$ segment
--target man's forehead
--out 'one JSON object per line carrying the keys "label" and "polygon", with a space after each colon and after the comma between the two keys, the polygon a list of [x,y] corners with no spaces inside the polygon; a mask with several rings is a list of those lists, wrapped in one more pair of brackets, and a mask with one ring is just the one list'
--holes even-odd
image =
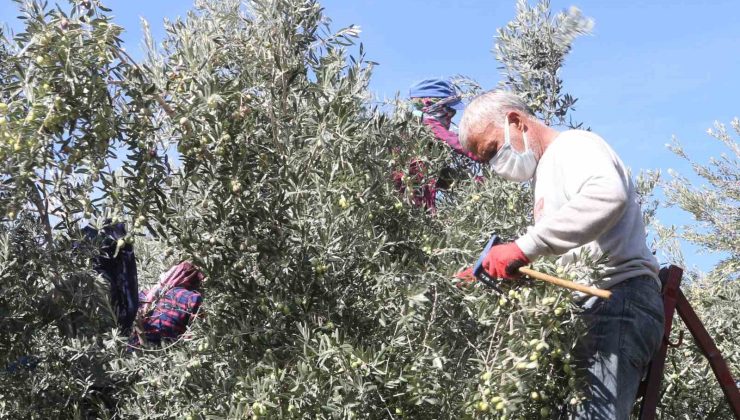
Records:
{"label": "man's forehead", "polygon": [[485,119],[481,119],[472,124],[469,131],[472,137],[480,137],[484,136],[496,127],[495,122]]}

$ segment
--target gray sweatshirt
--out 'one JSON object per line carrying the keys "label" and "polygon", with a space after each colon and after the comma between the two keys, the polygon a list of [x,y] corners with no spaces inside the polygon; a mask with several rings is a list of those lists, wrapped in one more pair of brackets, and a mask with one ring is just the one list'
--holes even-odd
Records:
{"label": "gray sweatshirt", "polygon": [[648,275],[656,279],[659,267],[657,261],[646,245],[646,233],[641,210],[634,184],[624,164],[607,143],[595,133],[579,130],[569,130],[558,135],[548,147],[539,161],[535,176],[535,225],[515,242],[530,259],[546,255],[562,255],[560,263],[564,265],[577,261],[583,248],[595,259],[607,255],[604,277],[592,284],[605,290],[622,281],[641,275]]}

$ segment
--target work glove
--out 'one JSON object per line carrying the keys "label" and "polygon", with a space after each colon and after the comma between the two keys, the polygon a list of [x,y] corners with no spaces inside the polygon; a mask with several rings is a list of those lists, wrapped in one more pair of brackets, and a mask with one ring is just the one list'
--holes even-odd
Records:
{"label": "work glove", "polygon": [[514,241],[509,243],[493,246],[485,257],[482,265],[486,273],[495,278],[514,279],[520,276],[517,270],[531,262]]}
{"label": "work glove", "polygon": [[474,284],[477,280],[473,273],[473,267],[469,267],[455,274],[454,277],[458,279],[463,280],[457,284],[457,287],[461,287],[470,286]]}

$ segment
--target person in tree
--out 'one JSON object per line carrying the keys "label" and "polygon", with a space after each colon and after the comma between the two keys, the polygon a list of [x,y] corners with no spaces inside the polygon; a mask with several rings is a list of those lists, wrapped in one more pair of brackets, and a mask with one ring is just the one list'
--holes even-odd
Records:
{"label": "person in tree", "polygon": [[[459,110],[464,109],[461,97],[451,83],[447,80],[439,78],[430,78],[414,83],[409,89],[409,101],[415,115],[421,117],[423,124],[431,130],[436,139],[448,145],[455,154],[473,161],[479,161],[473,154],[463,148],[460,143],[457,134],[450,130],[453,118]],[[439,177],[422,186],[415,193],[413,198],[415,206],[421,206],[434,211],[438,191],[449,189],[451,182],[453,168],[445,168],[439,175]],[[423,179],[425,169],[422,161],[414,160],[410,165],[407,173],[399,171],[393,173],[393,178],[397,189],[403,193],[406,187],[402,177],[406,175],[419,181]]]}
{"label": "person in tree", "polygon": [[515,279],[519,268],[542,256],[561,255],[560,264],[574,263],[586,255],[595,260],[604,258],[603,276],[597,281],[584,281],[595,287],[612,290],[611,299],[579,297],[587,329],[585,335],[577,344],[573,355],[585,387],[586,399],[569,416],[580,419],[628,419],[633,407],[640,381],[651,359],[661,342],[664,318],[657,261],[646,245],[646,234],[639,200],[628,170],[612,148],[599,136],[591,132],[579,130],[557,131],[534,116],[519,97],[507,91],[493,90],[476,97],[467,107],[460,124],[460,143],[475,156],[489,163],[494,172],[509,180],[518,182],[533,181],[535,195],[534,224],[517,240],[493,247],[484,258],[483,267],[490,275],[505,279]]}
{"label": "person in tree", "polygon": [[457,112],[465,108],[460,96],[449,81],[438,78],[430,78],[413,84],[409,89],[409,101],[413,109],[414,114],[421,117],[423,124],[430,128],[436,138],[451,147],[453,152],[479,162],[477,157],[462,147],[457,134],[450,130],[452,121]]}

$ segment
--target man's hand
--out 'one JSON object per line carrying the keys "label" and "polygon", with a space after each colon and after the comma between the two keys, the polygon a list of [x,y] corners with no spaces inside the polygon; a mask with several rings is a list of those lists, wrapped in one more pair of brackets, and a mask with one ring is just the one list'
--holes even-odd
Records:
{"label": "man's hand", "polygon": [[484,259],[483,264],[483,269],[490,275],[495,278],[512,279],[519,277],[518,269],[530,263],[530,261],[518,246],[513,241],[505,244],[493,246]]}

